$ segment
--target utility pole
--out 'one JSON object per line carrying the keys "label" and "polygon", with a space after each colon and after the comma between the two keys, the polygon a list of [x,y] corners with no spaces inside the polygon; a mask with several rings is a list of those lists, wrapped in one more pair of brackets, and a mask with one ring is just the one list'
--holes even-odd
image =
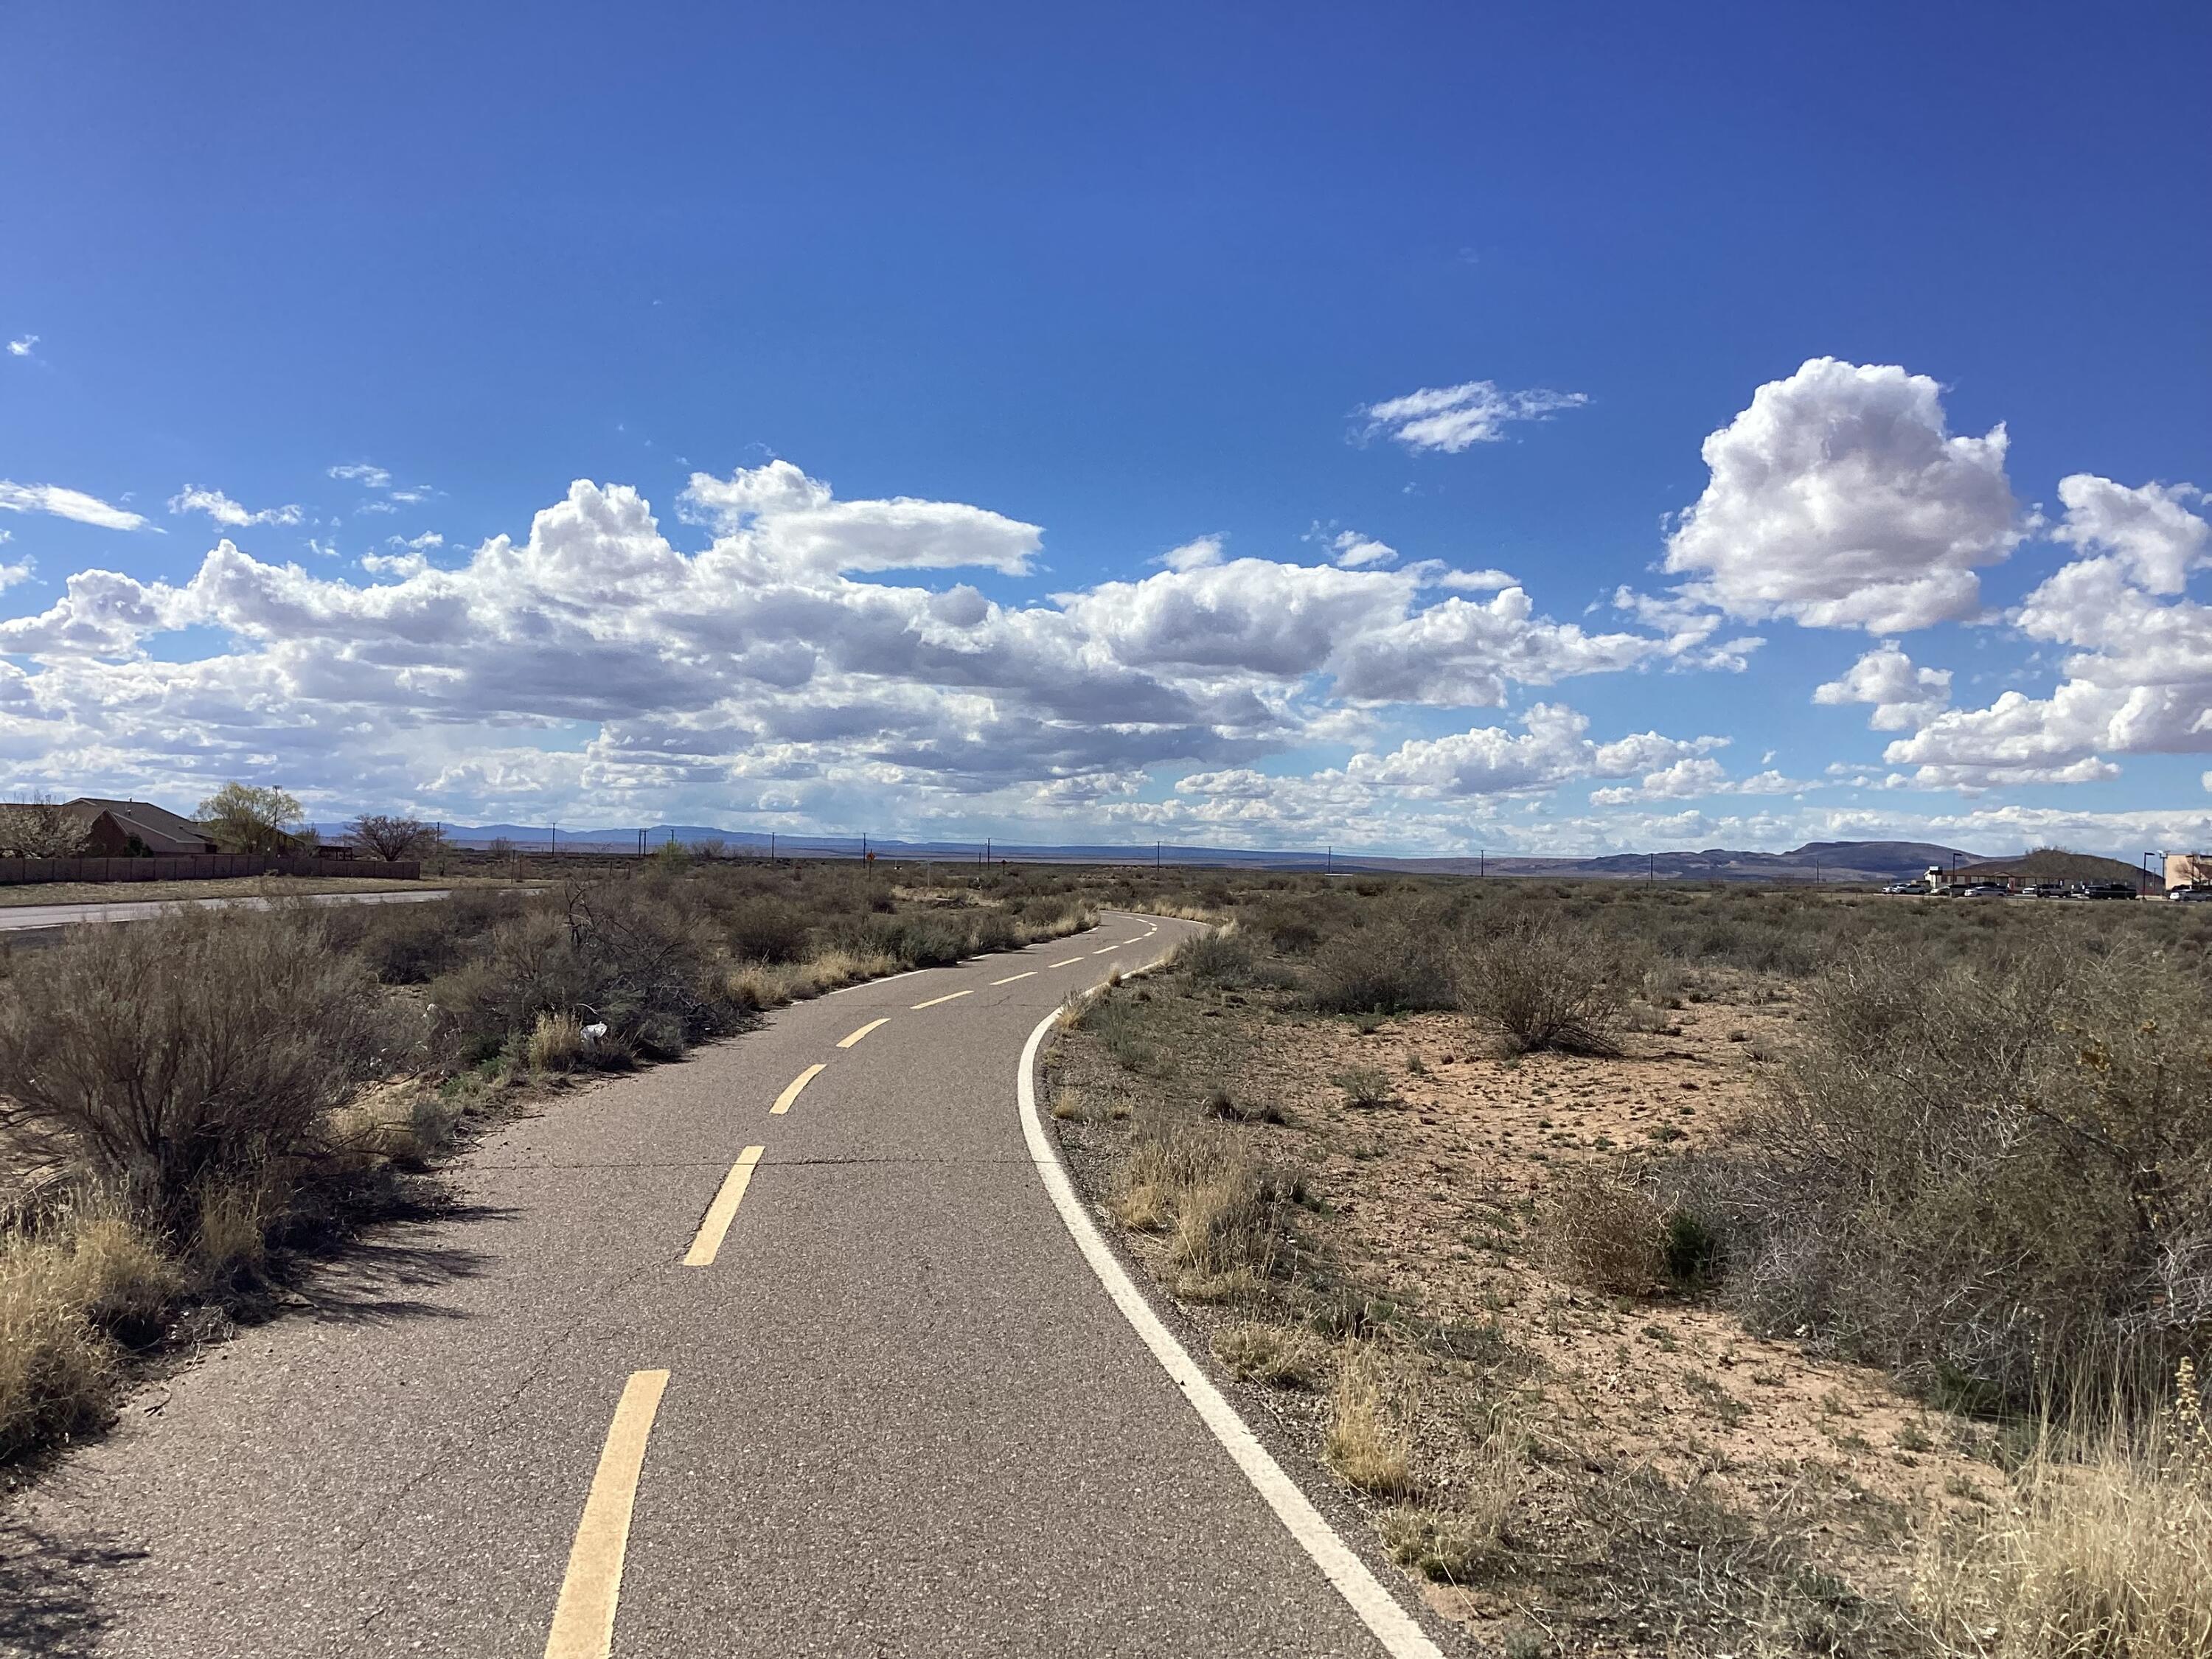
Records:
{"label": "utility pole", "polygon": [[1333,845],[1327,849],[1325,855],[1325,873],[1333,875]]}
{"label": "utility pole", "polygon": [[1161,867],[1161,849],[1164,845],[1163,842],[1156,841],[1155,868],[1157,872]]}
{"label": "utility pole", "polygon": [[1486,848],[1479,848],[1478,856],[1478,875],[1480,879],[1486,876]]}
{"label": "utility pole", "polygon": [[1647,885],[1651,884],[1655,878],[1656,870],[1656,854],[1647,854]]}
{"label": "utility pole", "polygon": [[557,820],[551,826],[551,852],[557,856],[558,849],[558,835]]}

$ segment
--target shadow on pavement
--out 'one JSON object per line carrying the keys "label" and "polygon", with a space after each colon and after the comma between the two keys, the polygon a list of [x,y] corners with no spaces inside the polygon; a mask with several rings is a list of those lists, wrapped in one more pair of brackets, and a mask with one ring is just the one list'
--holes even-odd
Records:
{"label": "shadow on pavement", "polygon": [[114,1615],[98,1591],[113,1587],[115,1571],[145,1559],[142,1550],[84,1540],[64,1540],[46,1533],[20,1516],[0,1517],[0,1654],[69,1656],[92,1654]]}

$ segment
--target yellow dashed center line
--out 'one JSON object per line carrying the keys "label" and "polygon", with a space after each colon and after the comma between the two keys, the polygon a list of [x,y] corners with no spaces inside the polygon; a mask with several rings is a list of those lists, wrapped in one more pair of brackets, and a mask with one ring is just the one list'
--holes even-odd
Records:
{"label": "yellow dashed center line", "polygon": [[865,1024],[840,1041],[836,1046],[842,1049],[852,1048],[876,1029],[888,1023],[888,1017],[875,1019]]}
{"label": "yellow dashed center line", "polygon": [[605,1659],[610,1651],[633,1505],[650,1431],[670,1375],[665,1369],[632,1373],[617,1406],[572,1547],[544,1652],[546,1659]]}
{"label": "yellow dashed center line", "polygon": [[786,1115],[795,1100],[814,1078],[826,1068],[823,1063],[816,1063],[801,1073],[779,1096],[771,1109],[772,1115]]}
{"label": "yellow dashed center line", "polygon": [[991,982],[994,987],[1000,986],[1033,976],[1039,970],[1029,970]]}
{"label": "yellow dashed center line", "polygon": [[744,1148],[711,1203],[691,1247],[683,1259],[683,1265],[694,1267],[711,1267],[748,1187],[751,1173],[765,1151],[760,1145]]}
{"label": "yellow dashed center line", "polygon": [[914,1011],[919,1011],[973,994],[972,990],[963,990],[921,1002],[912,1006]]}

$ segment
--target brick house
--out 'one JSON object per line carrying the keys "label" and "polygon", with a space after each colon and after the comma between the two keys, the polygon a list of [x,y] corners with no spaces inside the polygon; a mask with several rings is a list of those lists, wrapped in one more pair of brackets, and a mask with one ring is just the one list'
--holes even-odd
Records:
{"label": "brick house", "polygon": [[216,853],[219,848],[198,823],[149,803],[82,797],[67,803],[65,807],[86,823],[87,856],[115,857],[143,855],[169,856]]}

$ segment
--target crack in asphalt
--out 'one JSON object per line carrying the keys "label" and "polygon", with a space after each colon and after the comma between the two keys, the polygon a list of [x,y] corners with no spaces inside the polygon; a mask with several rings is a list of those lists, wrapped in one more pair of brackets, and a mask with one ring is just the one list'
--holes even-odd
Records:
{"label": "crack in asphalt", "polygon": [[357,1558],[380,1534],[381,1524],[415,1490],[450,1467],[458,1451],[483,1443],[499,1432],[522,1398],[541,1380],[556,1352],[583,1326],[602,1315],[606,1306],[616,1304],[637,1280],[664,1264],[655,1259],[634,1266],[596,1300],[580,1305],[578,1311],[538,1346],[525,1367],[520,1379],[468,1429],[444,1442],[436,1455],[378,1503],[362,1525],[361,1536],[345,1553],[349,1560]]}

